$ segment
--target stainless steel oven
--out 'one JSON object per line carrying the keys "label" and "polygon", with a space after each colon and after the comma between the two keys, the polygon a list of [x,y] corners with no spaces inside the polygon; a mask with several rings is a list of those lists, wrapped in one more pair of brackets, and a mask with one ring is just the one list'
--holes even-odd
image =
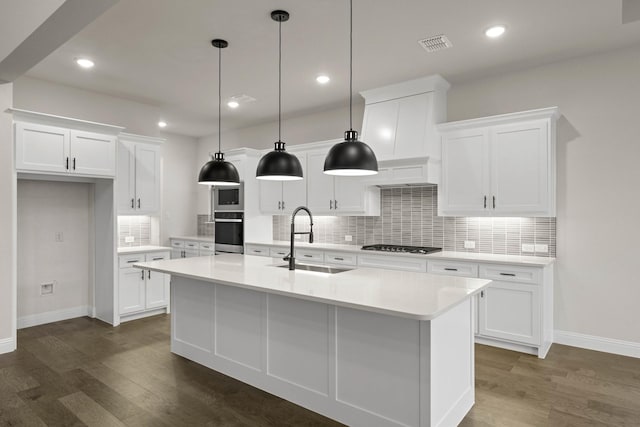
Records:
{"label": "stainless steel oven", "polygon": [[244,212],[214,212],[215,232],[215,248],[216,252],[243,253],[244,249],[244,223],[243,225],[244,216]]}
{"label": "stainless steel oven", "polygon": [[222,211],[244,211],[244,192],[243,183],[237,186],[223,187],[212,187],[213,212]]}

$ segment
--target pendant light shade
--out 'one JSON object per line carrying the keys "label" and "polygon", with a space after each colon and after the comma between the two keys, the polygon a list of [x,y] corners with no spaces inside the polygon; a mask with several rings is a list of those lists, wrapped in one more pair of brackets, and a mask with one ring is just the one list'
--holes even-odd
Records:
{"label": "pendant light shade", "polygon": [[274,150],[264,155],[260,160],[257,167],[256,174],[257,179],[264,180],[287,181],[303,179],[303,173],[301,164],[298,158],[285,150],[285,143],[281,141],[281,102],[282,62],[282,37],[281,30],[282,22],[286,22],[289,18],[289,13],[282,10],[276,10],[271,13],[271,18],[279,24],[279,68],[278,73],[279,77],[278,102],[278,140],[274,145]]}
{"label": "pendant light shade", "polygon": [[218,131],[219,149],[217,153],[201,168],[198,179],[199,184],[214,186],[237,186],[240,182],[238,171],[233,164],[224,160],[224,155],[221,150],[221,58],[221,49],[228,47],[228,42],[220,39],[215,39],[211,42],[214,47],[218,48],[218,63],[219,67],[218,82]]}
{"label": "pendant light shade", "polygon": [[352,122],[353,116],[353,109],[352,105],[353,97],[353,89],[352,85],[353,77],[353,13],[352,0],[350,0],[350,90],[349,94],[350,106],[350,130],[345,132],[345,141],[337,144],[333,146],[325,158],[324,169],[324,173],[329,175],[348,176],[360,176],[373,175],[378,173],[378,166],[376,157],[374,152],[368,145],[363,142],[358,141],[358,133],[353,128]]}

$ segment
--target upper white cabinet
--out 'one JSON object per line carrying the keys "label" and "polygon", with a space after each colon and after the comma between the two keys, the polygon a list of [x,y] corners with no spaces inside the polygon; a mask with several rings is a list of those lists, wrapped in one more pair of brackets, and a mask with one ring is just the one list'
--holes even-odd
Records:
{"label": "upper white cabinet", "polygon": [[370,182],[378,184],[404,184],[439,183],[440,146],[435,125],[446,120],[446,95],[449,85],[442,77],[436,75],[361,92],[365,100],[365,109],[362,130],[362,141],[366,142],[374,151],[378,160],[381,173],[370,178]]}
{"label": "upper white cabinet", "polygon": [[260,212],[267,214],[274,214],[278,215],[291,214],[296,207],[307,205],[307,188],[306,181],[308,173],[306,154],[305,152],[289,152],[298,158],[302,166],[304,179],[293,181],[277,181],[259,180],[260,198]]}
{"label": "upper white cabinet", "polygon": [[376,216],[380,215],[380,189],[370,184],[365,177],[341,177],[324,174],[324,163],[329,147],[307,152],[308,171],[306,175],[307,187],[307,206],[316,215],[355,215]]}
{"label": "upper white cabinet", "polygon": [[156,213],[160,210],[161,166],[161,144],[165,141],[161,139],[129,134],[121,134],[118,150],[117,197],[119,214],[151,214]]}
{"label": "upper white cabinet", "polygon": [[116,157],[117,135],[123,128],[118,127],[14,109],[9,111],[13,113],[15,128],[16,170],[20,172],[103,177],[114,177],[116,173]]}
{"label": "upper white cabinet", "polygon": [[446,216],[555,216],[556,168],[555,160],[557,107],[443,124],[438,127],[441,133],[442,153],[442,181],[439,190],[439,215]]}

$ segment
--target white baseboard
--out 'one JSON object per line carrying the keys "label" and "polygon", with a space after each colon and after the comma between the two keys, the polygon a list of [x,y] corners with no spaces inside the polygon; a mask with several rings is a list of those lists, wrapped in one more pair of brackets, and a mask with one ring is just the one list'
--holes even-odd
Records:
{"label": "white baseboard", "polygon": [[589,335],[566,331],[554,330],[554,343],[604,352],[626,356],[640,358],[640,343],[607,338]]}
{"label": "white baseboard", "polygon": [[8,353],[11,352],[15,351],[16,347],[16,344],[14,338],[6,338],[4,339],[0,339],[0,354]]}
{"label": "white baseboard", "polygon": [[88,306],[80,306],[71,308],[47,312],[20,317],[17,320],[17,327],[20,329],[69,319],[86,316],[91,316],[93,312],[93,308]]}

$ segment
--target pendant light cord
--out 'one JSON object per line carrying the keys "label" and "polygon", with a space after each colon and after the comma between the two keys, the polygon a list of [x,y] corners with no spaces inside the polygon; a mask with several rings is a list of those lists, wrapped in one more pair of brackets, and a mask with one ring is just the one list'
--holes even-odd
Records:
{"label": "pendant light cord", "polygon": [[218,96],[218,118],[219,148],[219,152],[221,152],[221,82],[222,78],[221,73],[221,53],[222,49],[220,47],[219,50],[219,73]]}
{"label": "pendant light cord", "polygon": [[352,115],[353,88],[352,90],[353,84],[352,85],[353,79],[353,0],[350,0],[350,89],[349,93],[350,97],[349,105],[350,113],[350,130],[353,130],[352,119]]}
{"label": "pendant light cord", "polygon": [[278,141],[281,142],[281,100],[282,96],[281,95],[282,65],[282,36],[281,32],[282,22],[280,19],[279,24],[279,67],[278,71],[279,77],[279,85],[278,89],[279,93],[278,102]]}

